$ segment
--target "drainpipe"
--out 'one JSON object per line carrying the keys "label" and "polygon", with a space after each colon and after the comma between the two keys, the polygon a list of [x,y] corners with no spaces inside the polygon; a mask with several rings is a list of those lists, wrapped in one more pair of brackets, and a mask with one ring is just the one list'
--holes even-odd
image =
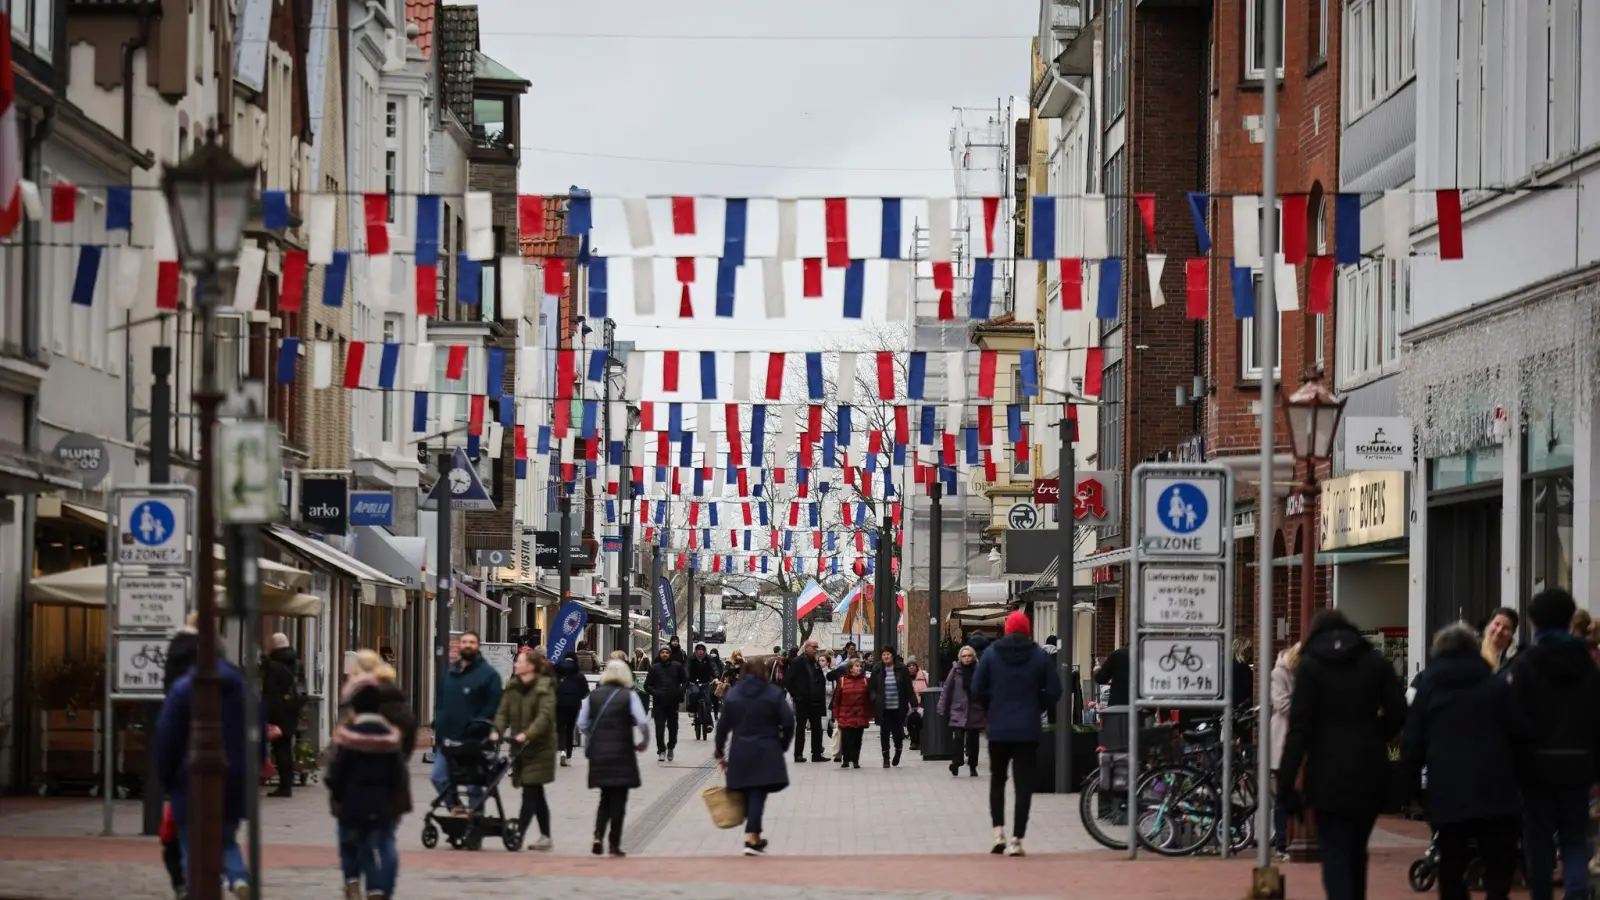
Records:
{"label": "drainpipe", "polygon": [[124,45],[122,61],[123,109],[122,137],[125,143],[133,146],[134,88],[133,60],[135,53],[148,47],[150,41],[151,25],[151,17],[147,14],[142,14],[139,19],[139,31],[136,37]]}
{"label": "drainpipe", "polygon": [[367,0],[365,5],[366,13],[364,18],[354,23],[351,28],[352,35],[359,31],[376,18],[378,13],[382,8],[382,4],[376,0]]}

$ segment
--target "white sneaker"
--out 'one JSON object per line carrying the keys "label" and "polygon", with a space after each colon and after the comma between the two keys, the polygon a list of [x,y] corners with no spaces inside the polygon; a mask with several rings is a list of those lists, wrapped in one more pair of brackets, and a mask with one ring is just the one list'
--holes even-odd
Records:
{"label": "white sneaker", "polygon": [[569,757],[563,755],[559,757],[559,765],[562,767],[569,767]]}
{"label": "white sneaker", "polygon": [[551,850],[553,846],[552,839],[548,836],[541,836],[540,838],[528,846],[528,849],[540,852],[547,852]]}
{"label": "white sneaker", "polygon": [[667,758],[667,754],[664,752],[658,752],[658,763],[662,763],[666,762]]}
{"label": "white sneaker", "polygon": [[1021,839],[1015,838],[1011,838],[1007,844],[1004,855],[1012,857],[1025,857],[1026,855]]}

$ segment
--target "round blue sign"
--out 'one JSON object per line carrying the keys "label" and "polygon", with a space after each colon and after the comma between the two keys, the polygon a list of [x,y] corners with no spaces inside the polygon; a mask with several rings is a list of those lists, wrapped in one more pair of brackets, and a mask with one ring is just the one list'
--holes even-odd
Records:
{"label": "round blue sign", "polygon": [[133,508],[130,522],[124,524],[132,534],[136,543],[147,546],[159,546],[168,542],[175,530],[175,518],[170,507],[157,501],[146,501]]}
{"label": "round blue sign", "polygon": [[1157,505],[1157,514],[1166,529],[1177,534],[1189,534],[1194,532],[1206,522],[1209,510],[1205,494],[1193,483],[1179,482],[1165,489]]}

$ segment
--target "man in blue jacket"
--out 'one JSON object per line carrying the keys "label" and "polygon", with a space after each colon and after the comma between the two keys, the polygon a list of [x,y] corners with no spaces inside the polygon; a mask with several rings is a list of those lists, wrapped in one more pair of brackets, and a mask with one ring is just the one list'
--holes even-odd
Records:
{"label": "man in blue jacket", "polygon": [[[442,749],[444,741],[460,741],[464,739],[469,725],[476,720],[494,720],[504,688],[499,673],[481,657],[479,635],[468,630],[459,636],[457,662],[447,669],[443,692],[437,701],[434,730],[436,752],[430,778],[437,792],[443,795],[449,786],[448,764]],[[453,812],[460,813],[459,795],[450,799]],[[469,794],[476,793],[469,787]]]}
{"label": "man in blue jacket", "polygon": [[[223,856],[222,868],[228,887],[239,900],[248,900],[248,872],[237,838],[238,826],[245,816],[247,791],[253,789],[245,783],[246,735],[244,715],[246,685],[238,668],[224,658],[219,647],[217,663],[221,680],[222,737],[226,764],[222,829]],[[193,676],[190,672],[175,682],[162,707],[156,727],[155,750],[161,780],[171,798],[171,808],[186,871],[189,858],[189,757],[193,693]]]}
{"label": "man in blue jacket", "polygon": [[[1043,734],[1042,716],[1059,701],[1064,687],[1050,657],[1031,639],[1031,623],[1021,610],[1012,612],[1005,621],[1005,636],[981,655],[969,693],[988,710],[987,734],[991,763],[990,805],[995,837],[990,853],[1024,857],[1023,842],[1029,816],[1039,744]],[[1004,836],[1005,791],[1008,766],[1015,781],[1016,807],[1013,835],[1009,843]]]}

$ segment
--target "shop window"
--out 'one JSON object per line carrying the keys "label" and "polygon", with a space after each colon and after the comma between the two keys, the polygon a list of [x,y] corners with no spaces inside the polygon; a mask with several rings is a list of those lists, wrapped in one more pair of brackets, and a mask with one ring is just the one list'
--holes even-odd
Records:
{"label": "shop window", "polygon": [[1571,590],[1573,558],[1573,481],[1570,473],[1528,477],[1523,486],[1523,508],[1522,539],[1526,576],[1526,599],[1549,587]]}
{"label": "shop window", "polygon": [[1532,419],[1527,422],[1524,432],[1524,472],[1533,473],[1572,469],[1574,458],[1572,417],[1547,416],[1541,419]]}
{"label": "shop window", "polygon": [[1504,470],[1504,451],[1499,447],[1486,447],[1447,457],[1428,460],[1430,490],[1437,491],[1502,481]]}

